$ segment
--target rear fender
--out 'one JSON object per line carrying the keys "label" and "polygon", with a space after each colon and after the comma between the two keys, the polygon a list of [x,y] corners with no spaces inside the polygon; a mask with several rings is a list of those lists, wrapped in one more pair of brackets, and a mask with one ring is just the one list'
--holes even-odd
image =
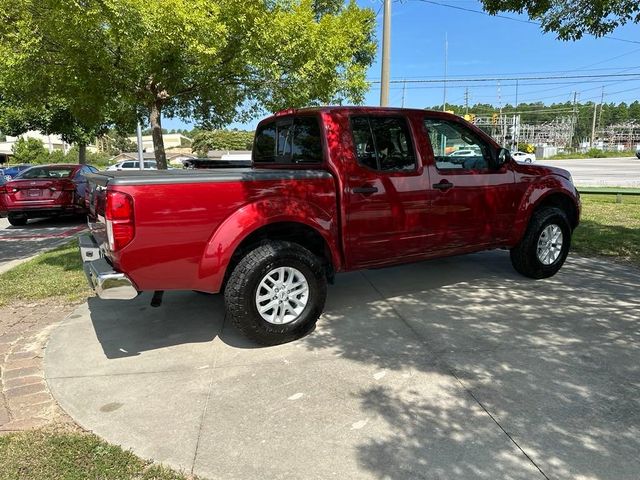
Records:
{"label": "rear fender", "polygon": [[329,213],[306,201],[277,198],[270,198],[246,205],[236,211],[223,222],[219,226],[208,242],[200,262],[197,284],[193,289],[209,292],[219,292],[222,286],[226,272],[235,251],[245,238],[262,227],[271,224],[281,222],[290,222],[303,224],[312,228],[320,234],[329,248],[334,269],[338,270],[341,265],[341,257],[336,242],[338,235],[337,222]]}

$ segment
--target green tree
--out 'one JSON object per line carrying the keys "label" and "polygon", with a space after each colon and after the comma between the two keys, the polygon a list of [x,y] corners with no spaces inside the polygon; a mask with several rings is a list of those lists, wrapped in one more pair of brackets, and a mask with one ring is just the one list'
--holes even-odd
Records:
{"label": "green tree", "polygon": [[13,156],[15,161],[18,163],[46,163],[46,159],[48,158],[48,153],[43,144],[40,140],[32,138],[19,138],[12,147]]}
{"label": "green tree", "polygon": [[150,121],[156,159],[160,168],[166,167],[161,121],[163,116],[193,120],[210,128],[218,128],[235,120],[245,120],[265,110],[270,111],[313,104],[348,101],[360,103],[367,88],[365,74],[375,52],[373,39],[374,15],[371,10],[361,8],[352,0],[346,6],[342,0],[216,0],[83,0],[0,0],[0,45],[0,66],[44,64],[61,75],[53,82],[63,99],[73,98],[72,112],[84,125],[99,125],[108,116],[116,123],[134,113]]}
{"label": "green tree", "polygon": [[530,18],[540,22],[542,29],[546,32],[555,32],[561,40],[574,40],[579,39],[586,33],[600,37],[629,22],[634,23],[640,22],[640,3],[636,0],[493,0],[481,0],[485,10],[491,14],[495,14],[506,11],[520,13],[526,13]]}
{"label": "green tree", "polygon": [[230,130],[216,130],[212,131],[199,131],[193,138],[192,151],[201,156],[205,156],[209,150],[250,150],[252,147],[254,132],[250,131]]}

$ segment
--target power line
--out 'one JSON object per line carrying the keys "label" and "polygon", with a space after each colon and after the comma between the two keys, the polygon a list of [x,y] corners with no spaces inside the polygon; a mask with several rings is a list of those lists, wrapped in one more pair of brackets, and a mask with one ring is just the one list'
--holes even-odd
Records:
{"label": "power line", "polygon": [[[447,4],[431,0],[415,0],[420,2],[463,11],[471,13],[479,14],[491,17],[503,19],[521,23],[532,24],[541,27],[541,23],[530,20],[526,20],[499,14],[493,15],[485,11],[472,9],[455,5]],[[640,41],[631,40],[605,35],[599,38],[635,44],[640,44]],[[589,35],[598,38],[597,36],[587,33]]]}
{"label": "power line", "polygon": [[[412,79],[390,80],[390,83],[395,84],[404,82],[417,84],[430,83],[456,82],[492,82],[515,81],[546,80],[594,79],[601,78],[640,77],[640,73],[615,73],[613,74],[570,75],[547,76],[513,77],[496,77],[474,78],[463,78],[429,79]],[[380,83],[380,80],[369,81],[374,84]]]}

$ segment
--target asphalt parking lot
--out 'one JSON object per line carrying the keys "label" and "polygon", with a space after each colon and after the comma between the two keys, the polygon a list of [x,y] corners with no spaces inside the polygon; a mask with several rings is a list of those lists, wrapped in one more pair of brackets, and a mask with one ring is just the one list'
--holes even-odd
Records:
{"label": "asphalt parking lot", "polygon": [[0,218],[0,273],[6,271],[25,260],[30,258],[39,253],[62,244],[86,228],[85,218],[77,217],[65,217],[53,219],[31,219],[27,225],[20,227],[11,226],[6,218]]}
{"label": "asphalt parking lot", "polygon": [[293,478],[388,479],[637,479],[640,468],[640,271],[598,260],[571,257],[558,275],[542,282],[525,279],[512,271],[506,251],[495,251],[380,270],[340,275],[329,291],[328,306],[315,331],[303,339],[279,347],[259,348],[245,340],[225,321],[221,297],[185,292],[167,293],[162,309],[150,308],[148,294],[128,302],[88,300],[52,333],[45,355],[45,375],[51,391],[62,407],[82,426],[141,455],[213,479]]}

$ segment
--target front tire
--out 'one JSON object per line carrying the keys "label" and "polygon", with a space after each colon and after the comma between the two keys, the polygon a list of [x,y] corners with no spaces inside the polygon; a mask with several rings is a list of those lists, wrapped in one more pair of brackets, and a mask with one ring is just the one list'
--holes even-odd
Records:
{"label": "front tire", "polygon": [[311,331],[323,310],[326,298],[327,284],[323,263],[318,257],[300,245],[284,241],[274,241],[257,246],[243,257],[231,273],[225,288],[225,304],[228,315],[237,327],[245,336],[262,345],[275,345],[288,342],[299,338]]}
{"label": "front tire", "polygon": [[533,213],[524,236],[519,244],[511,250],[510,255],[512,264],[515,270],[525,276],[536,279],[548,278],[556,274],[565,262],[570,247],[572,230],[566,215],[561,209],[553,207],[545,207]]}
{"label": "front tire", "polygon": [[26,215],[22,215],[10,214],[9,213],[8,218],[9,223],[13,226],[23,226],[27,224],[28,218]]}

